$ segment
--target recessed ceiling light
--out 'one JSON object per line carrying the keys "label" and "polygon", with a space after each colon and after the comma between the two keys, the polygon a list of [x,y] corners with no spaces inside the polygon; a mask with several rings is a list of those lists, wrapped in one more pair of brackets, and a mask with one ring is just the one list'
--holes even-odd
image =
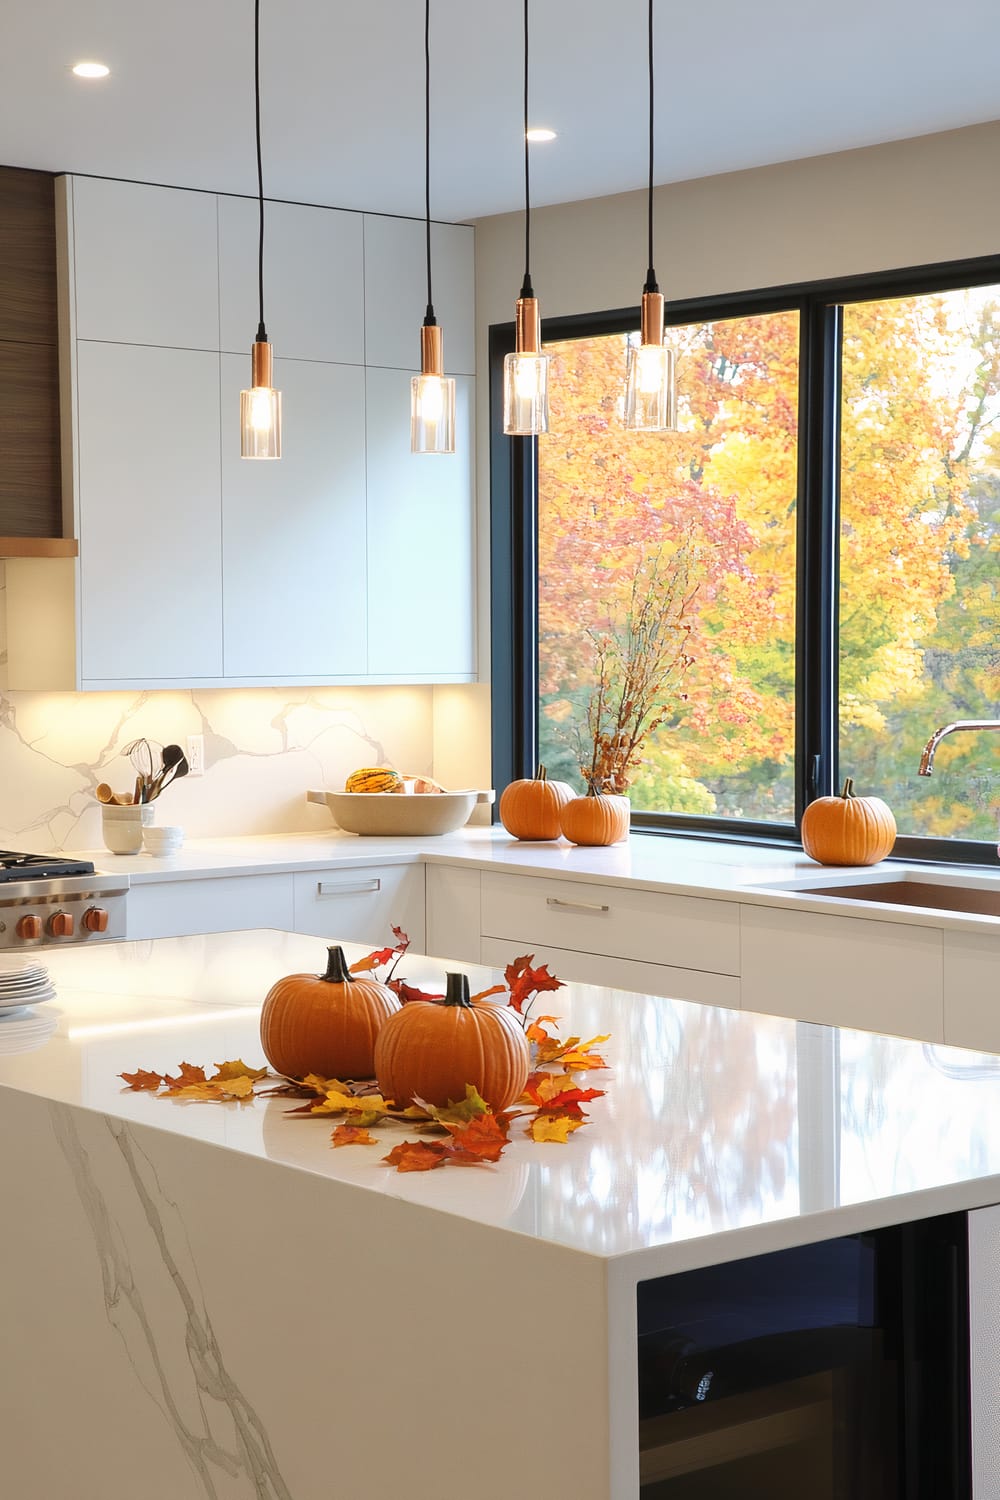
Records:
{"label": "recessed ceiling light", "polygon": [[557,134],[553,129],[539,127],[537,128],[533,127],[526,130],[526,139],[530,142],[536,143],[549,142],[557,138]]}
{"label": "recessed ceiling light", "polygon": [[92,79],[103,78],[109,75],[110,71],[109,67],[99,62],[85,61],[73,66],[72,71],[77,77]]}

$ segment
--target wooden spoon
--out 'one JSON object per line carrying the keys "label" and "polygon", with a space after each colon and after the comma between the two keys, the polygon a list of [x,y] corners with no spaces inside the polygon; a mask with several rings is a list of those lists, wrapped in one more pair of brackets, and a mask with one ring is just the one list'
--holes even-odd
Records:
{"label": "wooden spoon", "polygon": [[96,796],[99,802],[106,805],[121,805],[119,798],[107,783],[100,783],[96,788]]}

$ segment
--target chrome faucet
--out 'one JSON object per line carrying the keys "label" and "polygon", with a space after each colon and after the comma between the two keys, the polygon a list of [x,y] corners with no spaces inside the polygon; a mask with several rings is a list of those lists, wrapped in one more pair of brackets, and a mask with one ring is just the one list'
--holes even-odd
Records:
{"label": "chrome faucet", "polygon": [[957,731],[1000,731],[1000,720],[973,720],[971,721],[955,721],[937,729],[926,744],[921,756],[918,775],[930,777],[937,748],[943,738]]}

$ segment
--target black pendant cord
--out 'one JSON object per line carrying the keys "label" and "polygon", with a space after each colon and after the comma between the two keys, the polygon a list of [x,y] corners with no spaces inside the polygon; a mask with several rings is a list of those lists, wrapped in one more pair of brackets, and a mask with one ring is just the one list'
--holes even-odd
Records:
{"label": "black pendant cord", "polygon": [[524,161],[525,208],[525,265],[524,278],[520,294],[521,298],[530,298],[534,296],[530,275],[530,172],[528,131],[529,125],[529,0],[524,0],[523,15],[523,52],[524,74],[523,99]]}
{"label": "black pendant cord", "polygon": [[653,265],[654,252],[653,241],[654,143],[654,52],[653,29],[653,0],[648,0],[648,179],[647,202],[648,246],[647,276],[644,291],[654,293],[658,291],[656,275]]}
{"label": "black pendant cord", "polygon": [[432,289],[431,220],[430,197],[430,0],[425,0],[424,54],[425,66],[425,213],[427,304],[424,326],[434,326],[436,322],[433,305]]}
{"label": "black pendant cord", "polygon": [[258,256],[259,323],[256,342],[267,342],[264,320],[264,207],[261,138],[260,83],[260,0],[255,0],[255,40],[254,63],[255,119],[257,173],[258,181],[259,231]]}

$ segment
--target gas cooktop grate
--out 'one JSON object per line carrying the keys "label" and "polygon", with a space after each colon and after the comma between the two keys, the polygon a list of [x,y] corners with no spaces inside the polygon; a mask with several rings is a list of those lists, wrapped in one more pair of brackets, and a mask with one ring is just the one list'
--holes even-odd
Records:
{"label": "gas cooktop grate", "polygon": [[15,851],[0,851],[0,882],[9,881],[56,878],[77,875],[94,874],[94,866],[91,862],[71,859],[57,855],[36,855],[20,853]]}

